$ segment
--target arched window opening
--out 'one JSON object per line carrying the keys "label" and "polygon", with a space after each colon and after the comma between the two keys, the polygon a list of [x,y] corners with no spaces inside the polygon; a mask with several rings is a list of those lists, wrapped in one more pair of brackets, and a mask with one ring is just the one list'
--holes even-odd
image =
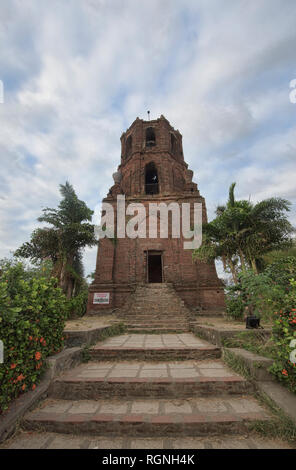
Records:
{"label": "arched window opening", "polygon": [[126,143],[126,158],[127,158],[131,155],[132,149],[132,137],[131,135],[127,138]]}
{"label": "arched window opening", "polygon": [[154,130],[152,127],[150,127],[146,129],[146,147],[151,147],[156,145],[155,131]]}
{"label": "arched window opening", "polygon": [[152,162],[146,165],[145,174],[145,193],[148,194],[158,194],[159,192],[159,186],[158,175],[157,170],[154,163]]}
{"label": "arched window opening", "polygon": [[173,136],[175,135],[171,133],[171,151],[174,155],[176,153],[177,147],[177,140],[175,136]]}

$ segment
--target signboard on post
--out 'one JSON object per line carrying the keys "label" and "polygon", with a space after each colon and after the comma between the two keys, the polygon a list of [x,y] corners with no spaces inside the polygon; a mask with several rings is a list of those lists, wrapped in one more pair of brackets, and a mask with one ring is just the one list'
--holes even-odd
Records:
{"label": "signboard on post", "polygon": [[93,300],[93,304],[109,304],[110,298],[110,293],[94,293]]}

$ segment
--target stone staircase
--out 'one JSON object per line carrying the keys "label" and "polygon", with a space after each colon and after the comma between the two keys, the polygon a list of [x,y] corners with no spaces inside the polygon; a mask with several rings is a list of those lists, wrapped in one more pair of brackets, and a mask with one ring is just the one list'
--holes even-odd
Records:
{"label": "stone staircase", "polygon": [[[22,423],[24,440],[28,431],[35,442],[42,441],[42,448],[57,448],[62,445],[85,448],[159,448],[163,447],[180,448],[205,448],[218,437],[248,448],[256,448],[256,439],[252,439],[249,432],[249,424],[264,422],[271,418],[270,413],[252,396],[254,389],[252,383],[230,370],[220,359],[221,350],[189,333],[177,334],[127,334],[107,339],[90,349],[91,361],[68,371],[53,381],[48,398],[37,408],[26,415]],[[13,440],[12,447],[16,448],[17,442]]]}
{"label": "stone staircase", "polygon": [[182,300],[175,291],[171,283],[151,283],[137,286],[136,291],[130,296],[125,305],[117,317],[125,323],[129,331],[133,332],[162,333],[174,333],[188,331],[191,313]]}

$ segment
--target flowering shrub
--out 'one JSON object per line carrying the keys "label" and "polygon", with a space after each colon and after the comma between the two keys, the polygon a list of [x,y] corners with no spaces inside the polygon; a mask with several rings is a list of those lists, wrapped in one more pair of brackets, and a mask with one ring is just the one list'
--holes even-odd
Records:
{"label": "flowering shrub", "polygon": [[[291,390],[296,394],[296,365],[290,360],[290,355],[293,350],[290,345],[292,340],[296,338],[296,257],[289,256],[280,258],[268,266],[263,273],[257,274],[249,270],[239,274],[239,283],[228,288],[226,301],[227,311],[228,315],[235,319],[241,318],[243,312],[247,306],[251,305],[256,316],[272,322],[272,336],[269,342],[264,345],[259,345],[260,349],[260,354],[266,355],[273,358],[274,362],[270,371],[276,378],[287,386]],[[250,350],[250,345],[245,337],[240,339],[243,347]]]}
{"label": "flowering shrub", "polygon": [[46,357],[60,351],[63,347],[63,330],[68,311],[68,305],[65,296],[57,286],[56,280],[52,278],[28,276],[22,263],[1,266],[0,277],[0,338],[4,345],[4,363],[0,365],[0,413],[8,407],[9,402],[27,390],[34,390],[40,378],[46,367]]}
{"label": "flowering shrub", "polygon": [[296,393],[296,364],[291,362],[290,357],[292,350],[290,346],[292,340],[296,338],[296,281],[293,279],[290,280],[290,286],[284,300],[283,309],[279,310],[274,313],[273,335],[273,339],[275,343],[277,352],[274,362],[270,370],[276,378],[287,385],[290,390]]}

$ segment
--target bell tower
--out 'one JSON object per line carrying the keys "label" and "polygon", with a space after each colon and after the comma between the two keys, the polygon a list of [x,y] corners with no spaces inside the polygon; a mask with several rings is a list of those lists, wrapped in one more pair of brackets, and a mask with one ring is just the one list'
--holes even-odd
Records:
{"label": "bell tower", "polygon": [[122,175],[121,186],[126,196],[166,194],[173,194],[177,192],[189,191],[193,191],[197,189],[196,184],[192,183],[192,179],[193,173],[187,169],[188,167],[184,160],[181,134],[171,126],[163,115],[159,119],[151,121],[144,121],[137,118],[127,131],[121,135],[121,164],[118,169]]}
{"label": "bell tower", "polygon": [[[224,296],[222,282],[218,279],[214,263],[193,262],[192,250],[184,249],[184,240],[182,235],[175,239],[170,232],[165,239],[158,232],[156,237],[151,238],[147,231],[147,237],[104,239],[99,240],[95,278],[89,290],[88,313],[95,313],[122,307],[138,285],[153,282],[169,283],[189,307],[200,307],[204,309],[219,309],[224,307]],[[200,203],[202,207],[202,217],[203,223],[207,221],[205,201],[200,194],[196,183],[192,182],[193,174],[184,160],[182,140],[182,136],[179,131],[174,129],[163,115],[159,119],[146,121],[137,118],[121,136],[121,162],[113,176],[114,183],[104,201],[112,205],[115,216],[115,225],[117,218],[117,196],[124,196],[126,208],[130,203],[141,203],[149,214],[149,204],[191,203],[192,208],[194,203]]]}

